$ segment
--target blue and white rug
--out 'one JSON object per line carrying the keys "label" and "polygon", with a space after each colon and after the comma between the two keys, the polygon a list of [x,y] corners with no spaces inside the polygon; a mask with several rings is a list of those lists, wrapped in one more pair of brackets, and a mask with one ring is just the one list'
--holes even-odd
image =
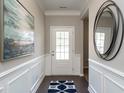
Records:
{"label": "blue and white rug", "polygon": [[76,88],[74,84],[74,81],[69,81],[65,80],[67,81],[51,81],[48,89],[48,93],[77,93]]}

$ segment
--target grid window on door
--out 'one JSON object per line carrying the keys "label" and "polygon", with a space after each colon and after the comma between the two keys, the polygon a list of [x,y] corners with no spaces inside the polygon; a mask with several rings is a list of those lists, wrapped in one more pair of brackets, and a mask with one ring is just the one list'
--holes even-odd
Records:
{"label": "grid window on door", "polygon": [[69,32],[56,32],[56,59],[59,60],[69,60]]}

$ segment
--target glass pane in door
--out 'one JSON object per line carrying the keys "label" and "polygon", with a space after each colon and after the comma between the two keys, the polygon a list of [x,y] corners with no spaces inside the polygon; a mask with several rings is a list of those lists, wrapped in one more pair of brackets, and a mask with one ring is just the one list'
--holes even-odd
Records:
{"label": "glass pane in door", "polygon": [[69,60],[69,32],[56,32],[56,60]]}

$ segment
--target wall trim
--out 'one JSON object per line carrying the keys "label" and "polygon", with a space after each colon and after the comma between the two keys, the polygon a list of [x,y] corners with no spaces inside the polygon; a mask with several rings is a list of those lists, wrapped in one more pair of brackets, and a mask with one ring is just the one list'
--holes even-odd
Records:
{"label": "wall trim", "polygon": [[90,8],[86,7],[82,10],[81,15],[81,19],[84,19],[87,15],[88,17],[88,13],[89,9]]}
{"label": "wall trim", "polygon": [[3,93],[4,87],[0,87],[0,93]]}
{"label": "wall trim", "polygon": [[[101,84],[99,88],[101,89],[100,92],[101,93],[102,93],[103,90],[101,86],[103,83],[103,72],[96,68],[90,65],[89,68],[90,69],[96,73],[100,75],[97,76],[100,76],[100,81],[98,81],[102,83]],[[93,89],[93,85],[90,84],[90,88],[91,87],[94,92],[95,90],[95,92],[92,93],[97,93],[94,88]],[[92,77],[91,76],[91,78],[92,78]]]}
{"label": "wall trim", "polygon": [[29,69],[26,69],[26,70],[16,77],[12,79],[12,80],[8,82],[8,87],[10,85],[15,81],[24,75],[28,72],[29,72]]}
{"label": "wall trim", "polygon": [[104,75],[104,79],[105,78],[110,81],[115,85],[121,89],[124,90],[124,86],[123,86],[108,76],[106,75]]}
{"label": "wall trim", "polygon": [[88,66],[91,68],[96,72],[100,74],[104,74],[102,72],[91,66]]}
{"label": "wall trim", "polygon": [[45,73],[42,73],[40,76],[40,77],[34,84],[30,91],[30,93],[36,93],[37,90],[45,77]]}
{"label": "wall trim", "polygon": [[102,67],[115,74],[116,74],[121,77],[124,78],[124,73],[118,70],[112,68],[103,64],[92,59],[90,59],[88,60]]}
{"label": "wall trim", "polygon": [[[43,78],[44,80],[45,74],[45,72],[42,72],[38,78],[33,85],[30,90],[31,93],[35,93],[36,92],[33,92],[37,90],[37,86],[38,88],[39,86],[41,83]],[[32,70],[36,67],[40,65],[40,62],[37,63],[30,67],[31,71]],[[40,82],[40,84],[38,83]]]}
{"label": "wall trim", "polygon": [[31,89],[31,93],[32,92],[42,77],[43,75],[43,73],[42,73],[39,78],[34,84]]}
{"label": "wall trim", "polygon": [[[44,63],[45,59],[45,55],[41,56],[40,56],[33,59],[25,62],[26,63],[23,63],[20,65],[14,67],[9,70],[6,71],[0,74],[0,80],[1,78],[0,84],[3,84],[1,85],[0,86],[0,93],[6,92],[8,93],[8,91],[12,90],[14,87],[16,93],[16,85],[13,84],[22,84],[21,82],[25,81],[25,77],[26,79],[28,78],[30,79],[26,80],[28,82],[23,86],[21,87],[25,89],[24,90],[29,92],[30,93],[36,93],[36,92],[43,80],[45,76],[45,71],[44,73],[45,69],[44,71],[45,67],[44,69],[45,63],[44,65],[45,61]],[[32,75],[32,69],[34,70]],[[19,87],[21,86],[17,87],[17,90]]]}
{"label": "wall trim", "polygon": [[46,12],[45,10],[45,15],[48,16],[80,16],[80,11],[76,10],[47,10]]}
{"label": "wall trim", "polygon": [[92,85],[89,84],[89,85],[88,89],[89,93],[97,93],[92,86]]}
{"label": "wall trim", "polygon": [[16,71],[29,64],[40,58],[44,57],[44,55],[42,56],[40,56],[31,60],[27,61],[27,62],[17,66],[10,69],[1,73],[0,74],[0,78],[1,78],[11,73]]}
{"label": "wall trim", "polygon": [[[108,90],[107,87],[111,88],[111,91],[115,93],[115,91],[113,90],[119,91],[123,91],[120,93],[123,93],[124,89],[124,85],[123,80],[124,82],[124,76],[123,78],[124,73],[115,69],[112,68],[101,63],[91,59],[89,59],[90,63],[89,62],[90,73],[89,71],[90,75],[90,78],[97,78],[95,77],[101,76],[101,79],[98,80],[99,84],[99,85],[96,83],[95,82],[93,79],[89,79],[90,85],[89,83],[89,87],[88,89],[90,93],[103,93],[107,91],[107,93],[108,93],[108,91],[110,92],[109,88]],[[92,75],[95,73],[98,72],[102,74],[97,76]],[[91,71],[94,70],[93,72]],[[100,90],[97,90],[98,89]]]}
{"label": "wall trim", "polygon": [[40,64],[40,62],[37,62],[37,63],[30,67],[30,69],[32,69],[36,67],[36,66]]}

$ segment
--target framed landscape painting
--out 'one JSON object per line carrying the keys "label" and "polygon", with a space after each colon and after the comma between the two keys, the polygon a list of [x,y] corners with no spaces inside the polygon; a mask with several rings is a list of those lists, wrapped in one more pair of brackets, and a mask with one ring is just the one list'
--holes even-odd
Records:
{"label": "framed landscape painting", "polygon": [[1,59],[2,61],[6,61],[12,59],[13,59],[24,56],[32,54],[34,51],[34,18],[28,10],[17,0],[2,0],[2,9],[1,14],[3,15],[1,19],[2,22],[4,22],[0,24],[2,25],[1,28],[2,28],[1,33]]}

